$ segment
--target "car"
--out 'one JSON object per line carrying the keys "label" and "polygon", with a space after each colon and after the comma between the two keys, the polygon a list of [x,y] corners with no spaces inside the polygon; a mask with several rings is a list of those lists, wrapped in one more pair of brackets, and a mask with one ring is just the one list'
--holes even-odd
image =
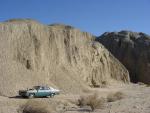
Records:
{"label": "car", "polygon": [[35,86],[31,89],[23,90],[19,90],[19,95],[23,97],[33,98],[36,97],[53,97],[54,95],[58,95],[60,92],[60,90],[52,88],[53,87],[41,86]]}

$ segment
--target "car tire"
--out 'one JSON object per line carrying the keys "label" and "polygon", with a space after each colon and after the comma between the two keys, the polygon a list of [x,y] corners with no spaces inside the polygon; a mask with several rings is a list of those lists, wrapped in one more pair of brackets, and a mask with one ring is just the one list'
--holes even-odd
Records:
{"label": "car tire", "polygon": [[50,98],[52,96],[47,96],[45,97]]}
{"label": "car tire", "polygon": [[51,98],[54,97],[55,94],[52,93],[50,96]]}
{"label": "car tire", "polygon": [[34,94],[29,94],[28,98],[30,98],[28,99],[34,98]]}

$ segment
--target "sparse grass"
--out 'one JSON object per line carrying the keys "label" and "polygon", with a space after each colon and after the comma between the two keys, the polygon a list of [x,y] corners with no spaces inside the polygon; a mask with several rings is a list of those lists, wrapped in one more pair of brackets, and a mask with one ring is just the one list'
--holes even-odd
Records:
{"label": "sparse grass", "polygon": [[107,81],[102,81],[101,84],[97,84],[95,80],[92,79],[91,81],[92,85],[89,86],[91,87],[98,88],[102,87],[100,88],[106,88],[108,84]]}
{"label": "sparse grass", "polygon": [[18,111],[18,113],[56,113],[47,105],[49,104],[44,103],[46,102],[34,101],[29,101],[24,105],[22,105]]}
{"label": "sparse grass", "polygon": [[122,92],[117,92],[115,93],[111,93],[107,96],[107,100],[108,102],[112,102],[123,99],[125,96]]}
{"label": "sparse grass", "polygon": [[138,82],[138,85],[144,85],[146,84],[142,82]]}
{"label": "sparse grass", "polygon": [[91,90],[89,88],[85,88],[81,90],[85,93],[91,93]]}
{"label": "sparse grass", "polygon": [[1,92],[0,91],[0,96],[7,97],[9,96],[7,96]]}
{"label": "sparse grass", "polygon": [[105,88],[106,88],[108,84],[107,81],[102,81],[102,86],[100,87]]}
{"label": "sparse grass", "polygon": [[92,86],[92,87],[97,88],[101,87],[100,86],[99,83],[98,85],[94,79],[91,80]]}
{"label": "sparse grass", "polygon": [[3,96],[2,92],[0,92],[0,96]]}
{"label": "sparse grass", "polygon": [[104,108],[104,107],[106,100],[103,98],[99,98],[97,93],[92,94],[94,95],[85,96],[81,96],[79,100],[78,99],[78,104],[80,107],[85,106],[90,106],[92,111],[94,111],[96,109],[100,109]]}
{"label": "sparse grass", "polygon": [[150,84],[146,84],[146,87],[150,87]]}
{"label": "sparse grass", "polygon": [[147,84],[142,82],[138,82],[137,84],[143,86],[150,87],[150,84]]}

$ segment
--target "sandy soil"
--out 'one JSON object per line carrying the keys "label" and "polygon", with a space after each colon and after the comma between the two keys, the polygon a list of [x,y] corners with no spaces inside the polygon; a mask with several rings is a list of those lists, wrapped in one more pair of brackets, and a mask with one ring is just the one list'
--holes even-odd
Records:
{"label": "sandy soil", "polygon": [[[110,93],[119,91],[124,93],[125,94],[125,98],[118,100],[114,102],[106,102],[105,107],[102,109],[97,109],[92,113],[150,113],[150,87],[144,86],[146,85],[131,84],[130,85],[114,86],[112,86],[108,88],[96,88],[89,92],[86,92],[87,95],[92,93],[96,91],[99,93],[99,96],[105,97]],[[65,95],[59,94],[61,95],[58,95],[53,98],[43,98],[25,99],[17,97],[6,97],[0,96],[0,113],[18,113],[18,111],[22,105],[31,100],[35,101],[46,102],[47,102],[48,105],[52,107],[53,106],[58,113],[63,113],[61,112],[68,113],[88,113],[90,112],[90,108],[86,106],[86,107],[81,108],[75,105],[75,103],[81,94],[79,95],[75,95],[71,94]],[[64,108],[65,106],[65,110],[63,110]]]}

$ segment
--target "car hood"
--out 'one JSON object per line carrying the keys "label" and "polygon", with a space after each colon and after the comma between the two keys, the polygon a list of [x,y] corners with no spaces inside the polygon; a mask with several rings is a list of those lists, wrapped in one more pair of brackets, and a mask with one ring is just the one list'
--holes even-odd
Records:
{"label": "car hood", "polygon": [[19,92],[26,92],[28,90],[19,90]]}

